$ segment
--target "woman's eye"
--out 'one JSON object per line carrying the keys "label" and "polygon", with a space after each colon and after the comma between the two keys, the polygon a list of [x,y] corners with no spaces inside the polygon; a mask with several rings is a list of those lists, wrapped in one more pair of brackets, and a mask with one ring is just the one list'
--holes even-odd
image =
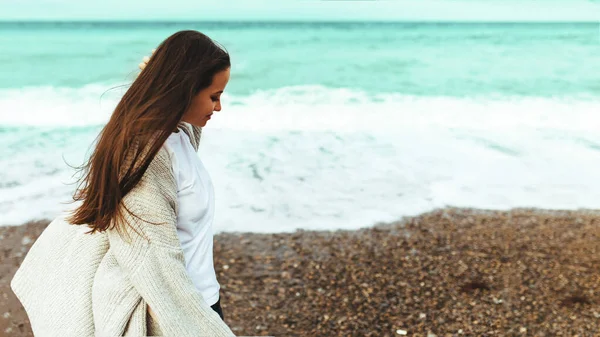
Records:
{"label": "woman's eye", "polygon": [[211,97],[211,99],[214,103],[215,102],[219,101],[219,98],[215,97]]}

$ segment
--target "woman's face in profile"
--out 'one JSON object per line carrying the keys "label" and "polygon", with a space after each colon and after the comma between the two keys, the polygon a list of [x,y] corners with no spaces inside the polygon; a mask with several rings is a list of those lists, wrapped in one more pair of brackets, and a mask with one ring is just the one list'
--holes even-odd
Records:
{"label": "woman's face in profile", "polygon": [[210,86],[202,90],[193,98],[192,103],[188,110],[184,114],[182,120],[195,126],[200,127],[204,127],[207,123],[214,111],[221,111],[221,105],[220,98],[229,80],[230,74],[230,68],[229,68],[214,75],[212,82]]}

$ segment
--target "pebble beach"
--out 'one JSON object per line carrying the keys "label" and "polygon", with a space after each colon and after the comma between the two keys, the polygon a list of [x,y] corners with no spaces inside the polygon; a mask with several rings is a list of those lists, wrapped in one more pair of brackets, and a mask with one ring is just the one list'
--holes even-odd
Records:
{"label": "pebble beach", "polygon": [[[353,231],[299,231],[279,234],[221,233],[215,236],[215,265],[221,288],[221,300],[226,322],[238,336],[573,336],[600,336],[600,212],[587,210],[571,211],[550,211],[535,209],[516,209],[505,211],[446,208],[391,223],[380,224]],[[10,289],[10,281],[26,253],[49,221],[39,221],[11,227],[0,227],[0,332],[2,336],[33,336],[25,311]]]}

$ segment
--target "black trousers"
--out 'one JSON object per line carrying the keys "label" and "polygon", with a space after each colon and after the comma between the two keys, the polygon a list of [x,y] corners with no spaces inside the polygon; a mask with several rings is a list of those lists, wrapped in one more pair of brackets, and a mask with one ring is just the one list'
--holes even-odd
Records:
{"label": "black trousers", "polygon": [[224,315],[223,317],[222,309],[220,303],[220,298],[215,304],[210,307],[214,310],[214,311],[218,313],[222,320],[224,320]]}

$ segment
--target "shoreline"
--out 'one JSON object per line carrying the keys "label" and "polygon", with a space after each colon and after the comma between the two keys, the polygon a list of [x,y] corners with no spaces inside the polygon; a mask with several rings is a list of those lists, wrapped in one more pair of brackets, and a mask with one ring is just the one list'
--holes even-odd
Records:
{"label": "shoreline", "polygon": [[[316,231],[300,230],[290,233],[261,234],[257,233],[225,232],[215,235],[214,254],[217,276],[221,286],[221,300],[226,322],[237,335],[271,335],[276,336],[335,335],[397,336],[405,332],[408,336],[507,335],[589,336],[600,332],[600,210],[553,210],[522,208],[504,211],[456,208],[444,208],[385,224],[381,223],[355,230]],[[0,227],[0,269],[0,332],[7,336],[32,336],[26,314],[10,289],[9,283],[20,262],[48,221],[35,221],[18,226]]]}

